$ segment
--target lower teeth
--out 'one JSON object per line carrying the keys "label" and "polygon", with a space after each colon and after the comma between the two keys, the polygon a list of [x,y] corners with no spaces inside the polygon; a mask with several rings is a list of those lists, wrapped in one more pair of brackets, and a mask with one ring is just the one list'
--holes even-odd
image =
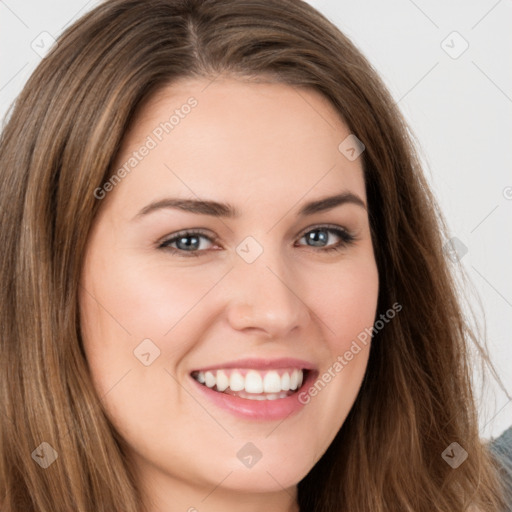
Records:
{"label": "lower teeth", "polygon": [[235,392],[226,390],[221,393],[239,397],[241,398],[253,400],[273,400],[285,398],[294,393],[292,392],[282,391],[278,393],[265,393],[259,394],[249,393],[244,390]]}
{"label": "lower teeth", "polygon": [[284,398],[285,398],[289,395],[285,392],[280,392],[282,393],[272,393],[260,395],[254,394],[245,394],[245,397],[240,394],[236,395],[242,398],[253,400],[274,400]]}

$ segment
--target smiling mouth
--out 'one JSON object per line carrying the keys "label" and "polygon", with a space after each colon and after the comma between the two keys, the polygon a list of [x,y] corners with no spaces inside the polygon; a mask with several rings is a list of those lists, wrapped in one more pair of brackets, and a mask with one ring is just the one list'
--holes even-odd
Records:
{"label": "smiling mouth", "polygon": [[298,392],[307,376],[309,369],[289,368],[267,370],[241,369],[223,369],[203,371],[195,371],[191,373],[192,378],[204,386],[217,392],[251,400],[274,400],[286,398]]}

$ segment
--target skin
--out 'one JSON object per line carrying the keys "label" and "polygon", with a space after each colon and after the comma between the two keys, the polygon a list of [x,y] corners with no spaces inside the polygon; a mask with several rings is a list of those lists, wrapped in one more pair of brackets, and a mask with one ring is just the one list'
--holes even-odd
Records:
{"label": "skin", "polygon": [[[295,357],[311,361],[322,375],[346,351],[361,331],[372,326],[377,311],[378,279],[366,208],[349,203],[305,217],[296,214],[304,203],[348,190],[366,202],[361,157],[349,162],[337,147],[351,133],[329,102],[317,92],[275,83],[255,83],[223,76],[214,81],[185,80],[163,89],[144,106],[127,135],[116,164],[120,167],[170,113],[194,96],[199,104],[103,199],[87,245],[81,283],[80,307],[85,351],[94,383],[109,418],[130,446],[129,455],[144,490],[150,512],[198,510],[202,512],[245,510],[296,511],[297,484],[326,451],[354,403],[367,367],[369,343],[300,412],[280,421],[243,420],[211,403],[198,391],[189,374],[194,369],[247,357],[273,358]],[[238,219],[222,218],[165,208],[137,217],[139,211],[153,201],[172,196],[230,202],[242,213]],[[192,257],[180,244],[180,255],[158,247],[159,242],[184,229],[201,229],[212,239],[200,237],[200,256]],[[312,245],[304,235],[323,223],[347,229],[357,240],[338,251],[324,252],[341,241],[337,234],[321,230],[326,238],[322,246]],[[138,345],[148,337],[160,349],[160,356],[147,367],[133,355]],[[250,265],[236,251],[237,246],[251,235],[264,252]],[[249,441],[261,451],[261,459],[249,469],[235,455]]]}

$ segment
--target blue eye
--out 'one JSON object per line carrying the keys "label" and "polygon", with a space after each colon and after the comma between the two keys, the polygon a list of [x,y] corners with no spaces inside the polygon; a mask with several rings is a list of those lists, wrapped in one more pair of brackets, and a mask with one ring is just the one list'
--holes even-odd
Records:
{"label": "blue eye", "polygon": [[[179,254],[185,256],[199,256],[198,251],[201,246],[201,239],[205,239],[211,242],[215,242],[210,237],[199,231],[183,231],[164,241],[157,247],[159,248],[166,249],[173,253],[177,253],[180,252],[189,254]],[[171,247],[171,244],[176,244],[176,247]],[[201,248],[201,252],[204,252],[205,248]]]}
{"label": "blue eye", "polygon": [[[308,246],[322,252],[340,251],[350,245],[356,240],[355,236],[351,234],[343,228],[328,226],[319,226],[304,232],[300,239],[306,239],[307,243],[312,243]],[[163,249],[177,255],[186,257],[193,256],[200,256],[207,250],[201,240],[206,240],[211,243],[217,241],[201,231],[194,230],[179,232],[170,238],[161,242],[158,246],[159,249]],[[340,239],[334,244],[326,245],[333,234]]]}
{"label": "blue eye", "polygon": [[[319,247],[323,252],[338,251],[352,244],[355,240],[355,236],[354,236],[344,229],[336,227],[324,226],[319,226],[306,232],[301,238],[305,238],[308,242],[312,242],[314,247]],[[327,242],[329,238],[329,234],[334,234],[341,240],[333,245],[322,245]]]}

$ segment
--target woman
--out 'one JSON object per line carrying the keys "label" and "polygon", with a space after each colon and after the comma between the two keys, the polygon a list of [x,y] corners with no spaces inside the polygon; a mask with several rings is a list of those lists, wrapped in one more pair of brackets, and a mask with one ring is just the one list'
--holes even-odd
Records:
{"label": "woman", "polygon": [[173,511],[184,510],[367,511],[500,511],[504,505],[497,464],[479,440],[468,350],[470,334],[457,301],[455,285],[443,255],[443,221],[422,174],[401,115],[371,66],[338,30],[307,4],[295,1],[259,0],[213,1],[117,0],[105,2],[68,29],[31,77],[16,104],[1,139],[2,277],[2,412],[0,483],[2,511]]}

